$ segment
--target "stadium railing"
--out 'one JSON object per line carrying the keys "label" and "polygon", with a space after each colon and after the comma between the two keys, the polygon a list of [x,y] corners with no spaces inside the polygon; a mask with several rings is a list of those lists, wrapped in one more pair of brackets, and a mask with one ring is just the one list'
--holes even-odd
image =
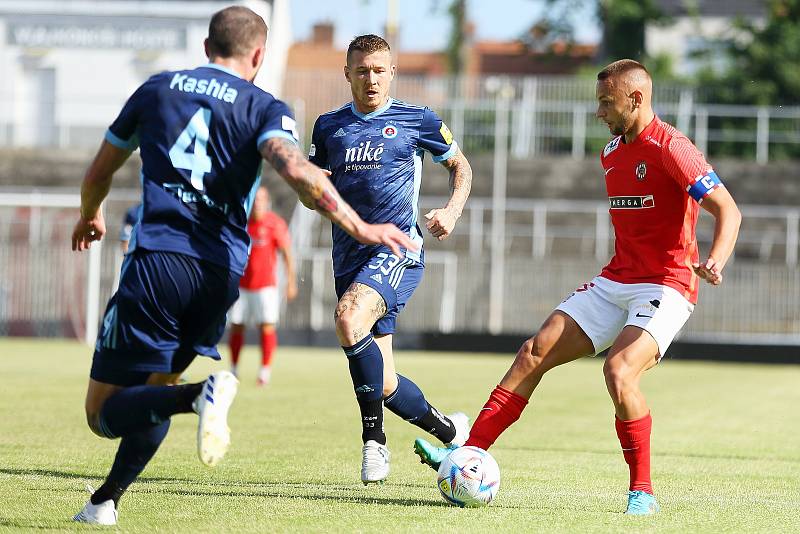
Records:
{"label": "stadium railing", "polygon": [[[568,76],[481,76],[460,78],[404,76],[401,69],[393,87],[394,97],[431,107],[445,119],[464,149],[471,154],[495,150],[498,109],[507,109],[510,123],[509,143],[511,158],[522,159],[545,154],[566,154],[578,160],[595,153],[608,141],[608,129],[595,118],[594,80],[586,77]],[[762,163],[777,159],[800,158],[800,106],[766,107],[739,105],[721,105],[707,101],[704,89],[666,83],[655,86],[654,105],[658,113],[685,133],[711,158],[730,156],[749,159]],[[38,102],[35,95],[8,92],[0,88],[0,99],[8,109],[30,110],[45,109],[54,117],[48,124],[40,124],[21,113],[0,113],[0,147],[27,147],[94,148],[128,95],[99,89],[90,95],[58,94],[50,102]],[[282,97],[294,107],[303,140],[307,145],[314,121],[318,115],[339,107],[351,99],[349,87],[340,74],[291,70],[286,75]]]}
{"label": "stadium railing", "polygon": [[[135,191],[116,191],[106,204],[108,233],[104,247],[92,247],[90,254],[75,254],[68,247],[78,201],[77,193],[0,192],[0,335],[76,337],[92,343],[104,304],[114,290],[122,258],[117,239],[124,210],[139,199]],[[500,294],[493,297],[501,304],[500,324],[502,333],[531,333],[555,305],[579,285],[596,275],[611,253],[612,234],[607,219],[607,207],[601,202],[542,201],[507,199],[506,242]],[[736,256],[727,268],[722,288],[701,287],[700,304],[683,333],[684,338],[736,342],[768,341],[800,343],[800,267],[797,260],[800,208],[743,205],[745,223]],[[399,321],[406,332],[489,332],[491,258],[489,251],[491,212],[489,198],[472,198],[454,235],[443,243],[427,241],[425,278]],[[281,325],[287,329],[331,330],[335,297],[331,265],[329,224],[304,207],[298,207],[291,223],[296,248],[300,293],[297,300],[285,308]],[[702,215],[699,230],[702,250],[706,250],[711,236],[710,218]],[[422,197],[422,210],[442,203],[440,198]]]}

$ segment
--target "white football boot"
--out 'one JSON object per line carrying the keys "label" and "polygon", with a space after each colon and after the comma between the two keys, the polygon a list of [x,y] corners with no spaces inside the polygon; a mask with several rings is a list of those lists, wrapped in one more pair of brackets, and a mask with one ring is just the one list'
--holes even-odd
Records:
{"label": "white football boot", "polygon": [[460,447],[468,440],[470,429],[469,419],[467,415],[461,412],[457,412],[447,416],[456,428],[456,435],[450,443],[444,444],[449,448],[453,446]]}
{"label": "white football boot", "polygon": [[265,386],[269,384],[271,380],[271,366],[262,366],[259,371],[257,382],[257,386]]}
{"label": "white football boot", "polygon": [[364,484],[375,483],[382,484],[389,474],[390,468],[390,453],[387,447],[374,440],[369,440],[363,445],[362,452],[362,458],[361,479]]}
{"label": "white football boot", "polygon": [[[117,524],[118,516],[118,512],[115,507],[114,501],[110,499],[96,505],[89,500],[80,512],[73,517],[73,521],[90,524],[112,526]],[[94,488],[87,487],[90,493],[94,493]]]}
{"label": "white football boot", "polygon": [[219,371],[209,376],[205,383],[201,393],[194,402],[193,407],[199,417],[197,439],[197,448],[200,461],[210,467],[216,466],[223,458],[230,444],[230,430],[227,423],[228,412],[237,392],[239,381],[230,371]]}

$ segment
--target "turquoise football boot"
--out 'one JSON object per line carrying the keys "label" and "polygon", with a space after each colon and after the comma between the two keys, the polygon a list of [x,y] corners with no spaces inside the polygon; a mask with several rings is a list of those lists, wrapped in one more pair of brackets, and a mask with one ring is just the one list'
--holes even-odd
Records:
{"label": "turquoise football boot", "polygon": [[426,464],[436,471],[438,471],[441,462],[455,449],[459,446],[451,444],[447,447],[438,447],[421,438],[416,438],[414,445],[414,452],[421,458],[421,463]]}
{"label": "turquoise football boot", "polygon": [[629,491],[627,508],[624,514],[635,515],[651,515],[661,510],[653,495],[641,490],[636,490],[634,491]]}

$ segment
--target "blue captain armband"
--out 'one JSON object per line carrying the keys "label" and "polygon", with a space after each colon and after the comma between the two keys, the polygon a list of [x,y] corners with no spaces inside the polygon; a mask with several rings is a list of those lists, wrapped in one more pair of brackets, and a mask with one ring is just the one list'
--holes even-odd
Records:
{"label": "blue captain armband", "polygon": [[714,190],[724,186],[716,173],[712,169],[705,174],[697,177],[692,185],[687,187],[687,192],[693,199],[699,203],[701,203],[705,197],[712,193]]}

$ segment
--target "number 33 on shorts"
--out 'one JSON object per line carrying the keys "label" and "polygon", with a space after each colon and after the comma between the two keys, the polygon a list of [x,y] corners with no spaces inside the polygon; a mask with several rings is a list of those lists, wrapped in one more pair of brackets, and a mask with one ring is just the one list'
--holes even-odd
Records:
{"label": "number 33 on shorts", "polygon": [[388,276],[395,267],[396,267],[400,260],[398,256],[388,253],[378,253],[373,259],[367,267],[373,270],[380,270],[384,275]]}

